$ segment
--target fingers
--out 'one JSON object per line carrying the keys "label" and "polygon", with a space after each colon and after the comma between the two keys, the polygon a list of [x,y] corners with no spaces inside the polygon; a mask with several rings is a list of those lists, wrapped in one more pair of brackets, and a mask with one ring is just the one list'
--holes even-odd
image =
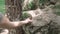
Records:
{"label": "fingers", "polygon": [[28,18],[25,20],[29,23],[33,22],[32,21],[32,19]]}
{"label": "fingers", "polygon": [[28,17],[25,21],[24,19],[24,23],[29,23],[33,21],[29,18]]}

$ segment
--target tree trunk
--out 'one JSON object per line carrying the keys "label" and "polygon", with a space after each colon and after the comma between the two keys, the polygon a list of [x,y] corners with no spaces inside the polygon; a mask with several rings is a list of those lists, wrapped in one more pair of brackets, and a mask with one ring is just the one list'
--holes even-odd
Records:
{"label": "tree trunk", "polygon": [[[6,5],[6,13],[8,18],[9,18],[11,21],[19,21],[22,14],[22,6],[21,6],[21,0],[5,0],[5,5]],[[22,27],[18,27],[15,32],[16,32],[16,34],[22,34]],[[15,30],[15,29],[14,29]],[[10,34],[11,34],[11,33]],[[13,34],[13,33],[12,33]],[[15,34],[15,33],[14,34]]]}
{"label": "tree trunk", "polygon": [[6,0],[6,11],[8,12],[6,12],[8,16],[8,18],[12,21],[20,20],[21,13],[22,9],[21,4],[21,0]]}

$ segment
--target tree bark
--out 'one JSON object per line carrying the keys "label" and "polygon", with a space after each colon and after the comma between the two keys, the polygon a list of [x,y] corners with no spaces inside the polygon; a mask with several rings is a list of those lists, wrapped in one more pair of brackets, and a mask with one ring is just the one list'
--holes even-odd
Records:
{"label": "tree bark", "polygon": [[[22,6],[21,6],[21,0],[5,0],[5,5],[6,5],[6,13],[8,18],[9,18],[11,21],[19,21],[22,14]],[[14,33],[14,34],[22,34],[22,27],[18,27],[18,28],[16,28],[16,33]],[[10,34],[11,34],[11,33]],[[13,34],[13,33],[12,33]]]}

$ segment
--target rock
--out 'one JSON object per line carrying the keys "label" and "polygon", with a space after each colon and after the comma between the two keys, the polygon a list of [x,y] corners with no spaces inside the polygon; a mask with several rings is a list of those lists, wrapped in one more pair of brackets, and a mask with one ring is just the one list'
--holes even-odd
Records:
{"label": "rock", "polygon": [[44,11],[40,9],[36,9],[38,10],[32,11],[27,12],[31,15],[32,15],[32,19],[33,21],[32,25],[35,26],[43,26],[50,23],[51,20],[54,20],[56,15],[51,12],[53,11],[49,9],[48,11]]}

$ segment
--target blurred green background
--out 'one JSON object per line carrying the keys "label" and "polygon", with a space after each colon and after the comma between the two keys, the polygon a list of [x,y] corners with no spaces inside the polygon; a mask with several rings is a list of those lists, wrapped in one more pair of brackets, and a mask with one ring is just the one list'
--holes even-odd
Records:
{"label": "blurred green background", "polygon": [[0,0],[0,12],[5,13],[5,0]]}

